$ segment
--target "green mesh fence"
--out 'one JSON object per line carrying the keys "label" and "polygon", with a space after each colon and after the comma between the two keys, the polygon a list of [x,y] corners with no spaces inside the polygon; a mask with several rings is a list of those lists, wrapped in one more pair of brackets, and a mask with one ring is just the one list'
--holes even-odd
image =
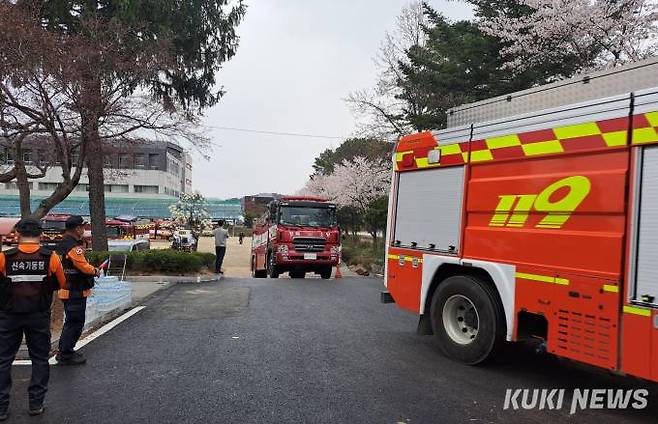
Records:
{"label": "green mesh fence", "polygon": [[[106,197],[106,216],[111,217],[122,215],[130,215],[147,218],[165,218],[170,217],[169,206],[177,201],[172,198],[116,198]],[[207,199],[208,209],[212,219],[218,219],[237,220],[242,214],[240,200],[236,199],[225,200],[215,199]],[[51,213],[89,215],[89,199],[82,197],[69,197],[54,208]],[[3,195],[0,198],[0,216],[20,216],[19,196]],[[32,198],[31,201],[33,210],[38,204],[41,198]]]}

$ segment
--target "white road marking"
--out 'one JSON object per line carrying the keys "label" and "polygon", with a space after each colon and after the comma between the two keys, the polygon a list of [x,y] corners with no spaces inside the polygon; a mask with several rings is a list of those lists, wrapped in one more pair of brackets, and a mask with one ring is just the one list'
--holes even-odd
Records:
{"label": "white road marking", "polygon": [[[76,350],[81,348],[101,336],[108,332],[124,321],[146,308],[146,306],[137,306],[129,311],[106,324],[81,340],[79,340],[75,347]],[[31,365],[31,360],[15,360],[12,365],[18,366],[27,365]],[[49,365],[55,365],[57,362],[54,356],[49,359]]]}

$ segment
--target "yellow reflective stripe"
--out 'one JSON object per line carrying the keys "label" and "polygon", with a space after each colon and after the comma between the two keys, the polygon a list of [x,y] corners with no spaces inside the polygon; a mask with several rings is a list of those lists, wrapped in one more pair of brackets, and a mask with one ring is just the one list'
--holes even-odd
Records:
{"label": "yellow reflective stripe", "polygon": [[552,153],[560,153],[564,152],[564,148],[559,140],[550,140],[542,142],[532,143],[522,145],[522,148],[525,154],[528,156]]}
{"label": "yellow reflective stripe", "polygon": [[590,122],[588,123],[580,124],[562,127],[553,129],[555,134],[558,139],[568,139],[573,138],[594,135],[598,135],[602,133],[596,122]]}
{"label": "yellow reflective stripe", "polygon": [[648,122],[654,127],[658,127],[658,111],[653,111],[655,112],[646,113],[645,116]]}
{"label": "yellow reflective stripe", "polygon": [[603,133],[602,135],[605,141],[607,146],[610,147],[622,146],[626,145],[627,139],[627,131],[615,131],[617,132]]}
{"label": "yellow reflective stripe", "polygon": [[396,161],[402,161],[404,155],[409,154],[413,154],[413,150],[408,150],[410,151],[397,152],[396,155]]}
{"label": "yellow reflective stripe", "polygon": [[423,158],[416,158],[415,160],[417,168],[421,168],[434,167],[440,166],[440,163],[429,163],[427,157]]}
{"label": "yellow reflective stripe", "polygon": [[523,273],[516,273],[516,277],[519,278],[523,279],[536,281],[547,282],[551,283],[555,281],[553,277],[539,275]]}
{"label": "yellow reflective stripe", "polygon": [[651,316],[651,310],[649,309],[642,308],[626,305],[624,305],[623,310],[624,314],[625,313],[642,316],[649,317]]}
{"label": "yellow reflective stripe", "polygon": [[485,140],[486,144],[489,149],[494,149],[507,147],[520,146],[521,142],[517,134],[512,134],[514,135],[509,135],[497,137],[490,138]]}
{"label": "yellow reflective stripe", "polygon": [[650,127],[646,128],[638,128],[633,130],[633,144],[640,144],[658,141],[658,132],[654,128]]}
{"label": "yellow reflective stripe", "polygon": [[603,289],[605,292],[618,293],[619,291],[619,286],[615,285],[609,285],[605,284],[607,285],[603,285]]}
{"label": "yellow reflective stripe", "polygon": [[459,144],[451,144],[449,145],[439,146],[438,150],[440,150],[442,155],[449,155],[460,154],[462,153],[461,148]]}
{"label": "yellow reflective stripe", "polygon": [[471,154],[471,162],[476,162],[493,160],[493,156],[490,150],[480,150],[476,151],[472,151]]}
{"label": "yellow reflective stripe", "polygon": [[563,278],[554,277],[534,274],[522,273],[516,273],[516,278],[524,279],[527,280],[543,282],[556,284],[561,285],[570,285],[570,280]]}
{"label": "yellow reflective stripe", "polygon": [[406,255],[398,255],[391,254],[387,255],[387,258],[393,260],[399,260],[400,256],[404,256],[405,261],[407,262],[411,262],[415,259],[417,259],[419,263],[423,263],[423,259],[421,257],[417,257]]}

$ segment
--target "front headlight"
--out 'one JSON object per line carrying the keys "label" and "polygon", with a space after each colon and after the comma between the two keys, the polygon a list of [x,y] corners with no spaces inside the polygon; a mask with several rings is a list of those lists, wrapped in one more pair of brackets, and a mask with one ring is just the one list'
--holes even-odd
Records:
{"label": "front headlight", "polygon": [[340,246],[332,246],[331,249],[331,254],[334,255],[338,255],[340,252]]}
{"label": "front headlight", "polygon": [[287,245],[280,245],[277,250],[279,252],[277,253],[285,254],[287,255],[289,250]]}

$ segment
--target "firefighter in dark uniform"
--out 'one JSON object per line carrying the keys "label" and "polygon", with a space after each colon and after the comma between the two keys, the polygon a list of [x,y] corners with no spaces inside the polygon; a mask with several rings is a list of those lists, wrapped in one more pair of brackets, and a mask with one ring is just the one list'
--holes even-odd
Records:
{"label": "firefighter in dark uniform", "polygon": [[82,243],[85,222],[81,216],[74,215],[68,218],[65,223],[65,235],[55,250],[62,257],[62,263],[66,277],[66,287],[57,293],[64,304],[65,320],[59,342],[59,351],[56,358],[59,365],[78,365],[86,363],[86,358],[79,352],[73,350],[81,335],[85,323],[86,305],[87,299],[94,284],[94,277],[99,275],[99,271],[86,260]]}
{"label": "firefighter in dark uniform", "polygon": [[0,421],[7,420],[11,382],[11,367],[24,335],[32,364],[32,373],[28,391],[29,398],[28,411],[30,415],[38,415],[44,412],[43,404],[49,379],[49,367],[48,358],[51,346],[50,313],[53,291],[65,286],[65,277],[59,256],[51,251],[40,247],[40,238],[42,230],[40,222],[33,219],[21,219],[16,225],[15,229],[19,237],[18,247],[0,253]]}

